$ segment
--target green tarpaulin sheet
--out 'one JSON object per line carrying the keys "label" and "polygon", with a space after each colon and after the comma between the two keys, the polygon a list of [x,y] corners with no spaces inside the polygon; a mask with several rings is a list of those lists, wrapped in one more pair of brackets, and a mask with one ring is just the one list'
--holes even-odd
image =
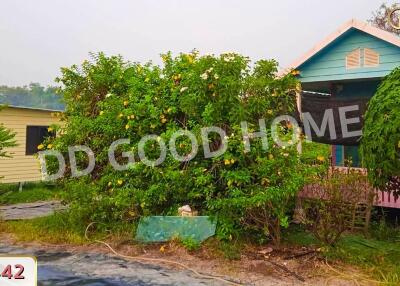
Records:
{"label": "green tarpaulin sheet", "polygon": [[194,216],[190,217],[178,216],[151,216],[147,217],[142,217],[139,223],[135,239],[141,242],[163,242],[168,241],[174,238],[187,239],[192,239],[198,242],[201,242],[215,234],[216,224],[207,216]]}

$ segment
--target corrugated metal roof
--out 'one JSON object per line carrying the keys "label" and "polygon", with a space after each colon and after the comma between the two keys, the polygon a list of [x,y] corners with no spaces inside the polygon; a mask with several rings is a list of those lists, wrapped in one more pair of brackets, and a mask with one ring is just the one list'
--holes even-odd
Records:
{"label": "corrugated metal roof", "polygon": [[[52,109],[42,108],[32,107],[22,106],[6,105],[6,104],[2,106],[5,106],[7,108],[15,108],[20,109],[35,110],[39,111],[56,112],[64,112],[64,110]],[[1,103],[0,105],[2,105]]]}

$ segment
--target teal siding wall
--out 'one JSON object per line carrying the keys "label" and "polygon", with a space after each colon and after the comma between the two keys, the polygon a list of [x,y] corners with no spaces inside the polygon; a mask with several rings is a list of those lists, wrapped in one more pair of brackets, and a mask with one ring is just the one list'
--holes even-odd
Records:
{"label": "teal siding wall", "polygon": [[[359,147],[357,146],[351,146],[335,145],[332,149],[333,155],[335,159],[334,164],[335,162],[335,166],[345,166],[345,164],[344,160],[350,160],[351,158],[352,165],[350,166],[355,167],[361,167],[361,158],[359,152]],[[348,161],[345,163],[348,164]]]}
{"label": "teal siding wall", "polygon": [[[400,48],[387,42],[356,29],[351,29],[302,65],[298,69],[300,72],[299,80],[304,83],[309,82],[329,81],[340,80],[357,79],[380,78],[390,73],[395,68],[400,65]],[[380,65],[376,67],[364,67],[352,69],[346,69],[346,54],[358,48],[368,48],[372,49],[380,54]]]}
{"label": "teal siding wall", "polygon": [[[380,82],[379,80],[371,80],[366,81],[362,81],[344,82],[339,84],[343,87],[336,92],[335,96],[340,97],[345,97],[349,98],[354,97],[362,97],[371,98],[375,94],[377,89]],[[335,157],[335,166],[343,166],[344,164],[343,158],[352,157],[353,167],[359,167],[361,164],[361,159],[358,153],[358,147],[356,146],[347,147],[340,145],[336,145],[332,150]]]}
{"label": "teal siding wall", "polygon": [[[298,78],[303,84],[303,88],[314,91],[330,92],[330,85],[333,81],[336,88],[333,96],[342,97],[372,97],[375,93],[382,78],[388,74],[395,68],[400,66],[400,48],[366,33],[353,28],[348,31],[318,53],[297,68],[300,72]],[[352,51],[359,48],[362,49],[367,48],[372,49],[380,55],[380,64],[376,67],[363,67],[351,69],[346,69],[346,55]],[[353,166],[359,166],[360,160],[357,146],[351,147],[347,147],[340,145],[332,146],[335,165],[343,165],[343,158],[353,157]],[[361,52],[361,60],[363,57],[363,49]]]}
{"label": "teal siding wall", "polygon": [[334,159],[335,157],[335,161],[334,161],[336,166],[342,166],[343,164],[343,146],[341,145],[335,145],[334,148],[332,148]]}
{"label": "teal siding wall", "polygon": [[364,97],[371,98],[376,92],[379,85],[381,81],[379,80],[373,80],[371,79],[367,81],[359,81],[347,82],[339,83],[341,87],[341,89],[336,91],[336,92],[335,96],[340,97]]}

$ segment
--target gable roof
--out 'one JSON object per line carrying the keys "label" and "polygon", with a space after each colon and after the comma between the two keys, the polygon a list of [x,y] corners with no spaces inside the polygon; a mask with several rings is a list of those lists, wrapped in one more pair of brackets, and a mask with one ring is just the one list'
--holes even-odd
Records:
{"label": "gable roof", "polygon": [[318,53],[345,33],[351,29],[356,29],[364,32],[375,37],[399,47],[400,47],[400,37],[397,36],[391,33],[378,28],[372,26],[364,22],[354,19],[352,19],[344,24],[337,30],[315,46],[301,57],[292,63],[285,71],[288,72],[289,70],[296,69],[308,60]]}

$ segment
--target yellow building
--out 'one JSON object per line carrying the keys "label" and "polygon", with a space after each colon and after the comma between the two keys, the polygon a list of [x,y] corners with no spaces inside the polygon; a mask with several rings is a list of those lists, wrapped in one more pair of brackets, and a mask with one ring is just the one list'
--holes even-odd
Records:
{"label": "yellow building", "polygon": [[1,183],[12,183],[38,181],[41,180],[40,166],[39,161],[35,155],[37,151],[37,146],[43,142],[43,138],[49,136],[48,126],[58,122],[58,119],[51,114],[60,111],[54,110],[24,107],[8,106],[0,111],[0,121],[6,128],[10,129],[16,133],[15,138],[18,146],[6,149],[12,156],[12,158],[0,158],[0,171]]}

